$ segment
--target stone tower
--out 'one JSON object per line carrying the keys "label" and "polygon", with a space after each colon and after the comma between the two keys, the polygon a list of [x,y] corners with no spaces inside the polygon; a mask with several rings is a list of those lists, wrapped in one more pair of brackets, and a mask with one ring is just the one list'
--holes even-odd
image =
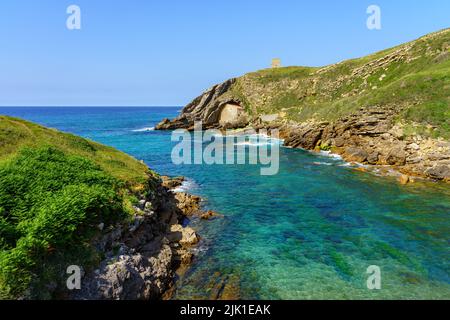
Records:
{"label": "stone tower", "polygon": [[275,58],[271,60],[273,61],[272,62],[271,67],[273,68],[277,68],[281,67],[281,60],[279,58]]}

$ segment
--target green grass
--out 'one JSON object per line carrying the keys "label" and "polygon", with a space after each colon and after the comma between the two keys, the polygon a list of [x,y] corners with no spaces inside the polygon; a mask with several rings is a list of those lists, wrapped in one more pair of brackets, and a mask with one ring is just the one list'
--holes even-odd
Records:
{"label": "green grass", "polygon": [[22,297],[44,299],[53,297],[64,289],[66,268],[70,265],[78,265],[88,269],[98,264],[103,253],[96,251],[91,243],[93,238],[100,232],[96,226],[100,223],[104,223],[106,227],[120,221],[127,221],[131,212],[131,206],[137,199],[136,195],[151,191],[156,175],[140,162],[116,150],[78,137],[53,130],[15,118],[0,116],[0,298],[5,299]]}
{"label": "green grass", "polygon": [[238,78],[230,91],[232,96],[243,102],[245,109],[255,116],[261,114],[286,113],[286,120],[301,122],[311,119],[332,122],[343,116],[350,114],[366,106],[375,106],[402,109],[398,117],[408,125],[430,125],[435,128],[427,134],[437,137],[449,138],[450,134],[449,122],[450,98],[450,28],[441,32],[428,35],[417,40],[358,59],[353,59],[323,68],[291,67],[260,70]]}
{"label": "green grass", "polygon": [[79,155],[91,160],[100,166],[104,170],[116,178],[127,183],[128,185],[138,189],[147,181],[147,175],[151,173],[148,169],[146,165],[127,155],[113,148],[96,143],[71,134],[61,132],[19,119],[0,115],[0,161],[13,157],[25,146],[32,147],[53,146],[69,154],[74,154]]}

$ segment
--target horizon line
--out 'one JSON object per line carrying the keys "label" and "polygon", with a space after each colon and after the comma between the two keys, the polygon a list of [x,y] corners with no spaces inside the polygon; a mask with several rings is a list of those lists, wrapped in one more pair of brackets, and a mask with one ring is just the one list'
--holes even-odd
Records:
{"label": "horizon line", "polygon": [[41,108],[45,107],[46,108],[102,108],[126,108],[124,107],[133,108],[177,108],[185,106],[183,105],[12,105],[14,106],[8,105],[0,105],[0,108]]}

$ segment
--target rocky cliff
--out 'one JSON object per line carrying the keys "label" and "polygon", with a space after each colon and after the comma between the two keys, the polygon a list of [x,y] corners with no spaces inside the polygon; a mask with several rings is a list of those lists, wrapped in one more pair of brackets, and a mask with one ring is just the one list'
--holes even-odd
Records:
{"label": "rocky cliff", "polygon": [[[215,214],[201,211],[199,197],[172,190],[183,183],[183,178],[161,177],[146,166],[143,162],[112,148],[72,135],[15,118],[0,115],[0,299],[160,299],[168,296],[174,282],[176,270],[181,267],[187,267],[193,257],[192,248],[200,238],[190,226],[184,226],[185,217],[195,215],[207,218]],[[82,273],[80,290],[68,286],[68,267],[77,266]]]}
{"label": "rocky cliff", "polygon": [[131,221],[111,226],[100,235],[94,242],[97,250],[104,253],[105,257],[95,270],[91,271],[83,276],[81,290],[76,290],[70,295],[70,299],[109,300],[150,300],[168,298],[174,283],[176,269],[183,267],[188,267],[193,257],[192,247],[198,243],[199,237],[192,228],[182,226],[183,220],[188,216],[196,214],[201,215],[206,214],[200,210],[199,197],[183,193],[175,193],[171,190],[181,185],[183,178],[174,178],[163,177],[157,183],[155,191],[142,196],[139,201],[139,205],[134,207],[135,213]]}
{"label": "rocky cliff", "polygon": [[[230,92],[237,79],[230,79],[221,84],[216,85],[206,91],[186,106],[183,109],[180,115],[173,120],[165,119],[156,126],[156,130],[168,130],[182,128],[193,129],[194,123],[196,121],[202,121],[204,128],[218,128],[226,126],[220,123],[221,114],[225,107],[228,105],[241,106],[241,101]],[[248,124],[246,113],[242,112],[241,114],[237,114],[237,117],[228,122],[228,127],[242,127]]]}
{"label": "rocky cliff", "polygon": [[[418,176],[450,182],[450,28],[423,37],[417,40],[363,58],[351,60],[320,68],[293,67],[262,70],[229,80],[208,90],[185,107],[175,120],[164,119],[156,128],[160,130],[183,128],[192,129],[194,122],[201,120],[205,128],[242,128],[249,126],[256,128],[278,128],[285,139],[285,146],[319,150],[330,150],[343,156],[346,160],[375,165],[389,165],[408,176]],[[222,115],[229,104],[240,108],[231,119]]]}

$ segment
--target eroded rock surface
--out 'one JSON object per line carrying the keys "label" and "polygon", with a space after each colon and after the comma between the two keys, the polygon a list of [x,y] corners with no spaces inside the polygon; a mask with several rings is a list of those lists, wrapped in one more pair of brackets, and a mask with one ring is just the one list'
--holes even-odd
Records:
{"label": "eroded rock surface", "polygon": [[[179,116],[173,120],[165,119],[156,128],[160,130],[182,128],[192,130],[195,121],[203,121],[203,129],[215,128],[220,129],[251,127],[255,129],[279,129],[286,146],[319,150],[330,150],[343,156],[345,160],[374,165],[387,165],[408,176],[419,176],[437,180],[450,181],[450,159],[448,139],[425,138],[414,132],[426,132],[429,137],[444,136],[445,124],[427,119],[428,107],[448,101],[445,89],[448,85],[448,80],[443,80],[434,73],[434,69],[445,71],[445,62],[450,59],[449,50],[450,29],[445,29],[400,46],[359,59],[342,62],[320,68],[291,67],[274,70],[270,69],[253,72],[212,87],[185,107]],[[413,109],[419,110],[415,118],[403,119]],[[430,92],[417,87],[416,81],[421,82]],[[243,109],[242,116],[237,116],[239,108]],[[406,126],[415,130],[406,132]],[[224,119],[233,120],[227,123]]]}
{"label": "eroded rock surface", "polygon": [[129,299],[160,299],[172,288],[176,269],[180,267],[185,267],[191,263],[193,256],[191,248],[197,244],[200,239],[195,230],[188,226],[183,228],[182,223],[185,218],[195,213],[204,214],[200,209],[200,197],[195,196],[184,193],[173,193],[171,189],[178,187],[185,178],[179,177],[173,178],[163,177],[157,192],[141,199],[135,207],[135,216],[127,223],[114,226],[108,230],[104,230],[95,242],[96,249],[105,253],[105,258],[95,270],[88,272],[83,276],[81,290],[75,290],[70,298],[79,299],[114,299],[118,300]]}
{"label": "eroded rock surface", "polygon": [[195,121],[202,121],[203,128],[236,127],[242,127],[248,124],[247,115],[243,109],[239,100],[227,94],[229,90],[234,83],[236,79],[231,79],[214,86],[195,99],[183,109],[180,115],[173,120],[165,119],[156,126],[156,130],[171,130],[180,128],[193,129]]}
{"label": "eroded rock surface", "polygon": [[286,125],[281,127],[282,134],[285,138],[285,146],[319,150],[324,148],[341,155],[347,161],[375,165],[389,165],[405,175],[419,176],[437,180],[450,181],[450,142],[441,139],[423,138],[419,136],[404,136],[402,126],[395,122],[395,115],[399,113],[393,108],[382,108],[377,105],[370,108],[362,108],[358,112],[342,118],[331,124],[312,122],[306,122],[300,125]]}

